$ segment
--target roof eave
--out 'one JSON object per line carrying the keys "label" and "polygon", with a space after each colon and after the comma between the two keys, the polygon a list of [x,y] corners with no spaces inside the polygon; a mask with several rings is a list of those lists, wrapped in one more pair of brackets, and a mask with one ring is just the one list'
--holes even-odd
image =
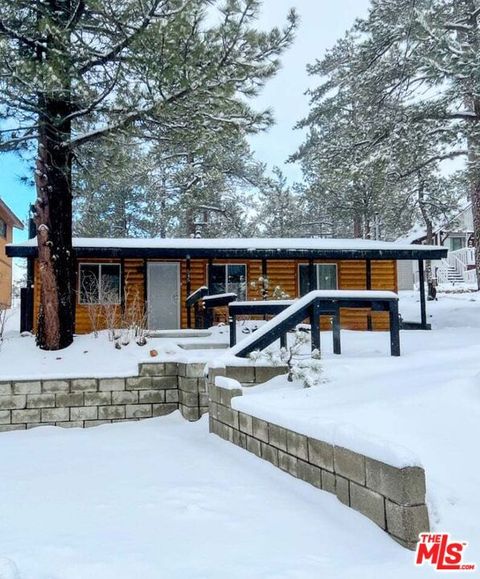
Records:
{"label": "roof eave", "polygon": [[[73,248],[76,258],[125,258],[176,259],[194,258],[201,259],[223,259],[227,258],[234,259],[346,259],[361,260],[365,259],[380,260],[397,260],[440,259],[447,256],[448,248],[440,248],[430,249],[412,246],[411,249],[288,249],[270,249],[260,248],[256,249],[220,248],[147,248],[83,247]],[[37,256],[37,248],[33,246],[9,245],[5,249],[8,256],[25,258]]]}
{"label": "roof eave", "polygon": [[24,225],[20,220],[6,204],[0,199],[0,210],[1,212],[2,210],[9,220],[8,222],[12,227],[23,230],[24,229]]}

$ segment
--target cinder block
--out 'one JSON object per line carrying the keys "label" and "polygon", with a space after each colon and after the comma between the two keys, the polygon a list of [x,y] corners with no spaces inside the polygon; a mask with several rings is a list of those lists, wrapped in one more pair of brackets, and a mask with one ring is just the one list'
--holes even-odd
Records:
{"label": "cinder block", "polygon": [[88,392],[97,391],[98,387],[97,380],[92,378],[93,379],[77,379],[71,380],[70,390],[72,393],[79,392]]}
{"label": "cinder block", "polygon": [[12,395],[10,396],[0,396],[0,410],[21,409],[25,408],[27,399],[26,395]]}
{"label": "cinder block", "polygon": [[99,391],[121,391],[125,390],[125,378],[110,378],[106,379],[99,379]]}
{"label": "cinder block", "polygon": [[138,404],[136,405],[126,405],[126,418],[147,418],[152,416],[152,404]]}
{"label": "cinder block", "polygon": [[278,449],[268,444],[261,442],[261,455],[263,459],[271,463],[275,466],[278,466]]}
{"label": "cinder block", "polygon": [[[55,424],[57,426],[63,428],[83,428],[85,422],[81,421],[70,421],[68,422],[59,422]],[[42,422],[41,426],[45,425]]]}
{"label": "cinder block", "polygon": [[326,470],[322,469],[321,474],[322,486],[322,490],[329,492],[333,494],[336,494],[335,480],[335,475],[332,473]]}
{"label": "cinder block", "polygon": [[165,390],[140,390],[138,394],[139,394],[139,403],[161,403],[165,402]]}
{"label": "cinder block", "polygon": [[0,411],[0,424],[10,424],[11,420],[11,414],[9,410],[4,410],[6,411]]}
{"label": "cinder block", "polygon": [[198,407],[199,406],[193,407],[188,406],[181,404],[178,406],[183,417],[184,418],[189,421],[197,421],[200,417],[200,411]]}
{"label": "cinder block", "polygon": [[46,393],[69,392],[70,388],[70,383],[66,380],[43,380],[42,383],[42,392]]}
{"label": "cinder block", "polygon": [[239,388],[235,388],[229,389],[220,387],[219,392],[220,390],[220,400],[221,404],[225,405],[230,407],[232,398],[235,397],[242,396],[242,390]]}
{"label": "cinder block", "polygon": [[264,442],[268,442],[268,424],[266,421],[253,417],[252,428],[254,437]]}
{"label": "cinder block", "polygon": [[366,485],[373,490],[387,497],[397,504],[406,505],[416,505],[425,503],[426,486],[425,483],[425,474],[423,469],[419,467],[406,467],[400,469],[378,461],[366,457]]}
{"label": "cinder block", "polygon": [[333,472],[334,468],[334,449],[333,445],[327,443],[313,438],[308,438],[308,450],[309,462],[329,471]]}
{"label": "cinder block", "polygon": [[206,378],[198,378],[198,391],[204,394],[208,397],[207,381]]}
{"label": "cinder block", "polygon": [[233,379],[237,380],[241,383],[255,383],[255,368],[252,366],[226,366],[226,376]]}
{"label": "cinder block", "polygon": [[41,421],[41,411],[38,409],[27,409],[23,410],[12,410],[11,415],[11,420],[12,424],[25,423],[32,423]]}
{"label": "cinder block", "polygon": [[12,387],[11,382],[0,382],[0,396],[10,396],[12,393]]}
{"label": "cinder block", "polygon": [[70,408],[46,408],[41,410],[41,422],[61,422],[70,420]]}
{"label": "cinder block", "polygon": [[354,482],[350,482],[350,506],[361,513],[374,522],[383,529],[386,529],[384,497],[378,493],[367,488],[359,485]]}
{"label": "cinder block", "polygon": [[178,388],[183,391],[198,394],[198,379],[196,378],[179,376],[178,381]]}
{"label": "cinder block", "polygon": [[13,394],[19,394],[17,395],[28,394],[41,394],[41,381],[31,381],[25,382],[21,382],[13,382]]}
{"label": "cinder block", "polygon": [[345,505],[350,506],[350,500],[349,483],[348,479],[346,479],[336,474],[335,479],[335,493],[338,499]]}
{"label": "cinder block", "polygon": [[308,448],[307,437],[292,431],[287,430],[287,449],[288,453],[292,455],[305,461],[308,461]]}
{"label": "cinder block", "polygon": [[78,393],[58,393],[55,395],[56,399],[56,407],[83,406],[84,402],[84,395],[83,391]]}
{"label": "cinder block", "polygon": [[45,393],[43,394],[31,395],[27,395],[27,408],[36,408],[55,407],[55,393]]}
{"label": "cinder block", "polygon": [[132,378],[126,378],[126,390],[152,389],[153,385],[152,377],[136,377]]}
{"label": "cinder block", "polygon": [[140,373],[139,371],[140,376],[165,376],[165,363],[145,363],[140,365]]}
{"label": "cinder block", "polygon": [[152,407],[152,416],[157,417],[169,414],[177,410],[178,406],[176,403],[164,403],[160,404],[153,404]]}
{"label": "cinder block", "polygon": [[166,376],[178,376],[178,363],[174,362],[166,362],[164,365],[165,371],[164,369],[165,375]]}
{"label": "cinder block", "polygon": [[125,415],[125,410],[126,406],[120,405],[115,406],[111,405],[112,406],[98,406],[98,419],[104,420],[119,419],[125,418],[126,414]]}
{"label": "cinder block", "polygon": [[112,394],[112,405],[129,404],[138,404],[138,391],[113,391]]}
{"label": "cinder block", "polygon": [[316,487],[321,489],[321,469],[302,460],[297,459],[297,477],[306,482]]}
{"label": "cinder block", "polygon": [[216,403],[221,403],[221,391],[222,389],[214,384],[210,384],[209,387],[209,400],[210,400]]}
{"label": "cinder block", "polygon": [[268,428],[269,444],[281,450],[286,451],[287,449],[287,431],[283,427],[269,423]]}
{"label": "cinder block", "polygon": [[97,406],[86,406],[84,407],[77,407],[79,408],[72,407],[70,410],[70,417],[71,421],[97,420],[98,416],[97,411]]}
{"label": "cinder block", "polygon": [[260,441],[248,435],[246,437],[246,449],[254,454],[259,457],[261,457],[261,445]]}
{"label": "cinder block", "polygon": [[278,466],[283,470],[287,472],[292,476],[297,477],[297,465],[298,459],[283,451],[279,450],[278,453]]}
{"label": "cinder block", "polygon": [[205,370],[205,362],[195,362],[193,363],[179,363],[178,368],[179,376],[183,376],[193,378],[203,378]]}
{"label": "cinder block", "polygon": [[26,428],[26,424],[10,424],[6,425],[0,425],[0,432],[4,432],[20,430],[25,430]]}
{"label": "cinder block", "polygon": [[209,408],[208,407],[209,404],[208,395],[204,393],[199,393],[198,396],[200,408],[201,407]]}
{"label": "cinder block", "polygon": [[249,435],[253,435],[253,420],[251,416],[247,414],[241,412],[240,411],[238,415],[239,419],[239,430]]}
{"label": "cinder block", "polygon": [[179,400],[180,404],[181,404],[192,407],[198,407],[199,405],[199,397],[198,393],[188,392],[181,390],[179,390]]}
{"label": "cinder block", "polygon": [[336,446],[334,448],[334,468],[335,472],[362,485],[365,485],[366,478],[365,469],[365,457],[362,455],[354,452],[342,447]]}
{"label": "cinder block", "polygon": [[422,532],[426,532],[430,531],[428,512],[426,505],[410,506],[405,506],[397,505],[386,498],[386,511],[387,531],[392,535],[404,541],[413,542],[418,539],[418,534]]}
{"label": "cinder block", "polygon": [[85,406],[91,406],[110,405],[112,400],[112,392],[85,392],[84,396],[85,398]]}
{"label": "cinder block", "polygon": [[281,365],[283,366],[255,366],[255,382],[258,384],[264,383],[277,376],[287,374],[288,370],[287,366]]}
{"label": "cinder block", "polygon": [[211,417],[212,415],[215,420],[218,420],[219,408],[220,405],[215,402],[211,401],[209,405],[209,410]]}
{"label": "cinder block", "polygon": [[238,446],[244,449],[246,448],[246,434],[234,429],[233,432],[233,443]]}
{"label": "cinder block", "polygon": [[232,409],[222,405],[218,405],[218,419],[222,422],[238,430],[239,426],[238,411]]}
{"label": "cinder block", "polygon": [[110,420],[88,420],[84,422],[84,427],[86,428],[98,426],[102,425],[109,424],[113,421]]}
{"label": "cinder block", "polygon": [[165,376],[163,377],[153,377],[152,380],[151,388],[158,389],[178,389],[178,380],[177,376]]}

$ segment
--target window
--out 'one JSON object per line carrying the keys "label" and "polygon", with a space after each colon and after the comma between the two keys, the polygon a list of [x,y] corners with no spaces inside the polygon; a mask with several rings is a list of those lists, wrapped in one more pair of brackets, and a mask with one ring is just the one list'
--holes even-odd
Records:
{"label": "window", "polygon": [[212,286],[210,289],[210,294],[231,293],[236,293],[239,300],[246,300],[246,265],[234,264],[218,265],[216,264],[211,266],[211,278]]}
{"label": "window", "polygon": [[120,280],[121,272],[120,265],[114,264],[80,264],[79,276],[80,284],[80,304],[119,304],[121,301],[121,285]]}
{"label": "window", "polygon": [[[337,268],[336,264],[314,264],[316,271],[316,279],[317,285],[316,289],[327,290],[332,290],[337,289]],[[299,264],[299,283],[300,297],[309,292],[309,268],[308,264]]]}
{"label": "window", "polygon": [[1,218],[0,219],[0,237],[6,238],[7,236],[7,225],[5,221]]}
{"label": "window", "polygon": [[452,236],[451,238],[450,236],[450,250],[453,251],[461,249],[465,247],[466,241],[465,237],[456,236]]}

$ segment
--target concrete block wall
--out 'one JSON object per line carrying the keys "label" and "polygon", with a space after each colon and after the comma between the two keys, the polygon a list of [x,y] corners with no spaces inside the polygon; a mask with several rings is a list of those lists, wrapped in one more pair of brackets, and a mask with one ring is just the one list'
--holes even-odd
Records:
{"label": "concrete block wall", "polygon": [[[186,420],[197,421],[209,408],[206,379],[204,375],[205,362],[153,362],[140,364],[137,376],[109,378],[78,378],[0,381],[0,432],[30,428],[43,425],[53,425],[67,427],[87,427],[114,422],[155,417],[170,413],[179,409]],[[250,385],[265,381],[273,375],[286,372],[284,368],[246,367],[241,377],[237,367],[219,369],[223,375],[244,378],[244,383]]]}
{"label": "concrete block wall", "polygon": [[208,378],[210,412],[209,421],[210,432],[253,453],[293,476],[334,495],[344,504],[356,510],[374,522],[400,544],[409,549],[415,549],[419,532],[429,532],[429,517],[425,501],[426,487],[424,469],[416,467],[397,468],[342,447],[308,437],[233,409],[231,399],[242,394],[242,389],[221,387],[214,383],[219,374],[214,372]]}

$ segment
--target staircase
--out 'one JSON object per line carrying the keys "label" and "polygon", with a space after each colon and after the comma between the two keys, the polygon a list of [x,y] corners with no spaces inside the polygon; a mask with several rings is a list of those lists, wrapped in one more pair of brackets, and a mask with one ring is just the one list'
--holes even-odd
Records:
{"label": "staircase", "polygon": [[437,282],[441,284],[443,283],[455,285],[462,285],[471,282],[471,277],[472,267],[475,263],[475,250],[472,248],[462,248],[462,249],[448,252],[447,258],[443,258],[440,264],[436,269],[436,276]]}

